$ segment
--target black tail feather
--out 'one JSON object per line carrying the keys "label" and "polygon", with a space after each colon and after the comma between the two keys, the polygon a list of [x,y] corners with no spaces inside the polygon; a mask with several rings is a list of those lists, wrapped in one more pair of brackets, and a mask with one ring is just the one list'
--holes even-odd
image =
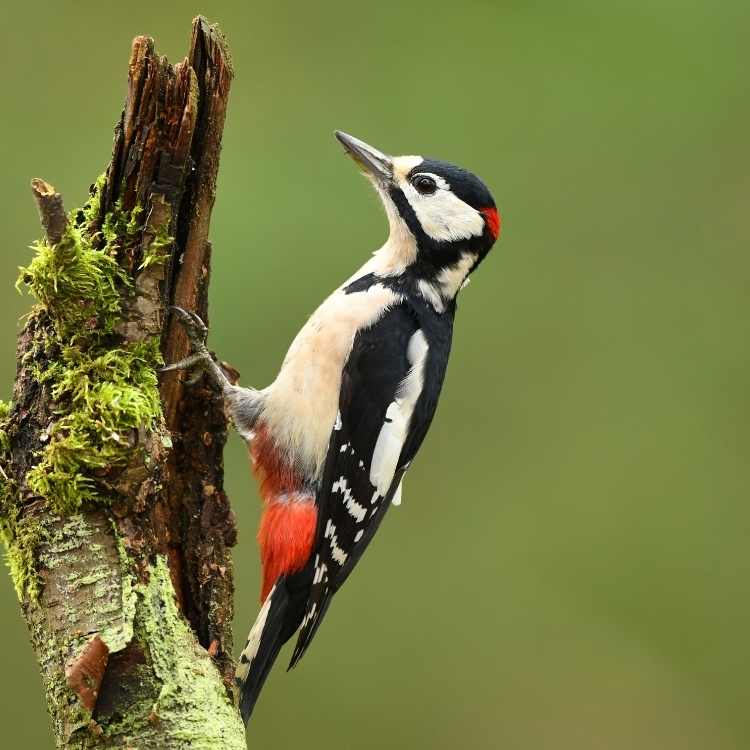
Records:
{"label": "black tail feather", "polygon": [[312,614],[303,618],[302,625],[294,651],[287,669],[288,671],[294,668],[299,662],[309,646],[323,618],[326,613],[331,601],[332,594],[330,589],[327,589],[323,592],[321,601],[317,604],[316,608]]}
{"label": "black tail feather", "polygon": [[246,646],[240,657],[240,663],[237,670],[237,683],[240,689],[240,698],[239,707],[243,722],[247,724],[265,681],[284,642],[280,637],[285,621],[289,603],[289,596],[284,580],[280,579],[269,594],[250,633]]}
{"label": "black tail feather", "polygon": [[298,575],[291,578],[281,577],[269,594],[251,630],[245,648],[240,656],[236,681],[240,690],[239,708],[244,724],[247,725],[259,695],[282,646],[287,642],[299,627],[304,613],[304,605],[306,601],[306,587],[299,588]]}

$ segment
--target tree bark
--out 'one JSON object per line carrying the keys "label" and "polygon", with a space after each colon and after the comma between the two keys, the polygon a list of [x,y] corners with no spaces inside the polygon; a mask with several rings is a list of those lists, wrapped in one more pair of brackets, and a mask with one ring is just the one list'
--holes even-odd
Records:
{"label": "tree bark", "polygon": [[207,240],[232,69],[225,41],[216,27],[196,18],[188,58],[173,66],[155,53],[153,40],[138,36],[132,44],[127,95],[107,172],[94,184],[88,204],[66,217],[60,195],[42,179],[31,182],[46,237],[18,281],[39,298],[17,342],[18,367],[12,402],[0,411],[0,527],[8,549],[8,560],[41,671],[57,748],[245,748],[244,728],[234,707],[231,623],[233,590],[230,550],[236,538],[233,516],[224,490],[222,456],[227,427],[221,400],[205,379],[187,387],[182,373],[156,374],[161,360],[175,361],[188,353],[188,342],[167,311],[172,304],[196,311],[206,320],[211,247]]}

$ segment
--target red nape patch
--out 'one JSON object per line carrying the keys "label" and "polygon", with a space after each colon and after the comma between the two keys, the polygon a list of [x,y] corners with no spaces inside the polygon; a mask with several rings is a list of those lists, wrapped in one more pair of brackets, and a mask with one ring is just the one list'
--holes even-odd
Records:
{"label": "red nape patch", "polygon": [[308,561],[313,547],[317,524],[317,509],[311,497],[303,500],[292,497],[280,502],[269,502],[262,517],[258,534],[263,570],[263,579],[261,595],[261,602],[265,600],[280,575],[297,572],[302,569]]}
{"label": "red nape patch", "polygon": [[501,227],[501,218],[496,208],[494,207],[480,209],[480,212],[484,215],[487,227],[494,240],[497,240],[499,236]]}

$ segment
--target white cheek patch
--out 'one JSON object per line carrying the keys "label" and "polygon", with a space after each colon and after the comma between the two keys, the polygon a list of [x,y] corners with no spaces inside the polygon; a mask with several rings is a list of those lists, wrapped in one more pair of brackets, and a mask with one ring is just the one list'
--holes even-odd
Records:
{"label": "white cheek patch", "polygon": [[430,195],[421,195],[408,180],[403,179],[399,185],[414,211],[424,232],[432,239],[438,241],[454,241],[482,236],[485,225],[484,217],[479,212],[457,197],[450,189],[449,185],[440,176],[425,172],[424,174],[433,178],[438,186],[437,191]]}

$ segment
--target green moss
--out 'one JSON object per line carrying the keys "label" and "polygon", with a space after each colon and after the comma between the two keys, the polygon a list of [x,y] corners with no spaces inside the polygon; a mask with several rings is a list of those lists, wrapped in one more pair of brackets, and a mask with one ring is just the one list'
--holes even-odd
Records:
{"label": "green moss", "polygon": [[[33,261],[21,270],[17,286],[25,285],[40,303],[36,313],[44,316],[24,363],[35,368],[34,375],[50,389],[54,415],[36,464],[26,475],[26,485],[35,494],[46,498],[54,512],[64,516],[72,515],[84,505],[107,504],[108,498],[100,483],[109,471],[125,465],[133,455],[137,431],[155,429],[162,415],[155,368],[162,363],[158,338],[123,344],[116,334],[124,300],[132,291],[132,281],[117,261],[124,251],[140,242],[142,207],[126,213],[119,204],[102,221],[101,232],[88,234],[99,219],[101,204],[100,195],[106,178],[98,178],[88,202],[80,211],[73,211],[61,241],[53,246],[46,241],[36,242]],[[11,441],[8,431],[9,405],[0,401],[0,533],[6,545],[6,559],[19,597],[35,601],[40,591],[37,558],[40,543],[46,539],[44,529],[31,519],[21,517],[15,484],[9,480],[3,468]],[[158,258],[169,238],[159,236],[146,251],[147,257]]]}
{"label": "green moss", "polygon": [[101,249],[95,248],[83,229],[69,222],[61,241],[52,247],[46,240],[37,241],[32,247],[36,254],[29,266],[21,268],[17,286],[24,284],[49,312],[58,339],[72,343],[96,335],[104,335],[112,333],[120,313],[121,298],[120,289],[130,284],[129,279],[115,258],[115,248],[108,243]]}
{"label": "green moss", "polygon": [[106,173],[102,173],[91,186],[89,199],[80,211],[80,219],[77,224],[87,226],[98,221],[101,208],[101,195],[102,191],[106,185],[107,178]]}
{"label": "green moss", "polygon": [[162,413],[155,369],[161,362],[158,339],[153,339],[103,351],[97,348],[85,351],[73,346],[64,347],[60,355],[41,376],[41,380],[50,384],[59,417],[49,429],[49,445],[41,452],[41,461],[27,474],[26,481],[32,492],[46,498],[57,513],[65,515],[75,512],[85,503],[102,500],[93,473],[124,465],[131,456],[133,431],[141,428],[152,429]]}
{"label": "green moss", "polygon": [[143,259],[138,270],[144,270],[148,268],[165,262],[169,257],[168,249],[173,242],[173,238],[167,234],[166,229],[162,228],[150,244],[144,255]]}
{"label": "green moss", "polygon": [[37,569],[37,553],[39,546],[47,537],[46,529],[35,519],[28,518],[18,522],[16,509],[14,508],[9,515],[0,520],[0,533],[6,546],[6,561],[14,586],[19,601],[23,602],[25,598],[32,602],[36,602],[42,589],[42,580]]}
{"label": "green moss", "polygon": [[[119,262],[143,241],[143,207],[124,212],[119,202],[106,216],[101,217],[101,193],[106,181],[104,174],[95,182],[90,199],[82,209],[72,212],[62,238],[54,247],[45,240],[35,243],[33,260],[20,271],[17,287],[25,287],[38,301],[34,340],[24,358],[24,365],[33,368],[34,375],[50,392],[53,416],[35,465],[25,476],[25,484],[33,494],[46,498],[55,514],[71,517],[83,507],[107,504],[110,500],[104,481],[117,469],[126,465],[139,449],[139,432],[160,427],[161,406],[155,369],[162,363],[157,336],[140,342],[123,342],[117,331],[127,297],[133,293],[133,281]],[[0,535],[6,543],[6,558],[19,598],[36,601],[42,584],[37,571],[40,544],[48,539],[44,528],[21,512],[17,486],[8,477],[3,466],[8,463],[12,437],[9,428],[10,405],[0,401]],[[142,269],[167,259],[165,250],[172,241],[164,228],[158,228],[158,234],[143,251]],[[112,632],[111,637],[116,646],[128,634]],[[133,592],[127,592],[128,608],[133,609]]]}
{"label": "green moss", "polygon": [[19,519],[19,510],[16,484],[9,476],[5,468],[9,459],[10,441],[8,433],[9,404],[0,401],[0,536],[5,546],[5,561],[10,573],[18,599],[22,602],[26,597],[31,601],[37,601],[42,585],[41,579],[37,571],[36,557],[39,545],[45,538],[46,532],[36,519],[30,518]]}
{"label": "green moss", "polygon": [[[101,231],[89,237],[89,225],[100,215],[100,192],[105,181],[100,177],[87,204],[81,211],[74,211],[61,241],[55,247],[42,240],[35,245],[36,255],[28,267],[21,269],[18,284],[25,284],[47,312],[53,329],[42,343],[49,363],[35,375],[50,388],[56,417],[48,431],[46,447],[40,452],[40,459],[25,479],[33,493],[46,498],[56,512],[64,516],[78,511],[84,504],[107,503],[100,489],[99,479],[131,459],[136,430],[153,429],[162,415],[155,368],[161,364],[158,338],[132,343],[120,343],[115,331],[121,316],[122,299],[132,292],[132,281],[116,259],[140,241],[142,207],[125,212],[118,203],[103,219]],[[146,251],[146,257],[158,258],[168,238],[159,236]]]}

